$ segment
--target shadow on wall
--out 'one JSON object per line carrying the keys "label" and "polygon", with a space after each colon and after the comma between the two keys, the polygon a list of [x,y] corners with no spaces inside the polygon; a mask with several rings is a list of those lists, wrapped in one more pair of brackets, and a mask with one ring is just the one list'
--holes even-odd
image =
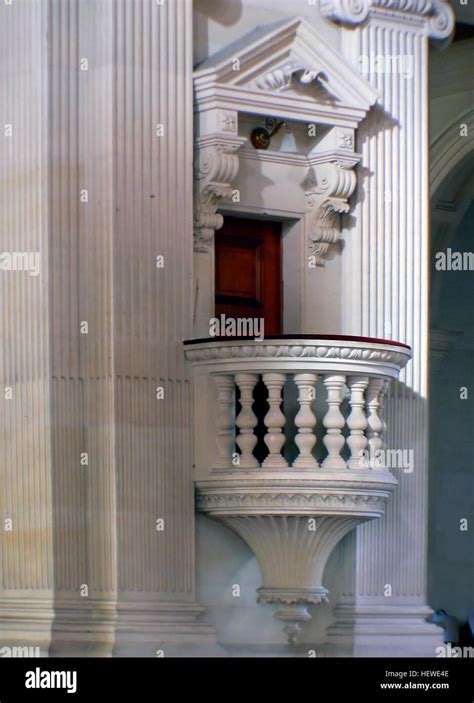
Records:
{"label": "shadow on wall", "polygon": [[213,624],[216,629],[219,643],[224,644],[228,643],[255,646],[266,644],[286,645],[287,641],[281,625],[273,616],[277,606],[258,605],[256,589],[261,585],[261,573],[255,557],[249,547],[233,532],[220,523],[202,515],[197,515],[196,525],[197,537],[197,590],[198,602],[207,609],[207,620]]}
{"label": "shadow on wall", "polygon": [[474,517],[473,513],[474,497],[474,440],[472,430],[474,423],[473,389],[472,384],[474,361],[474,270],[438,270],[435,265],[437,253],[451,250],[452,254],[472,251],[472,233],[474,229],[474,202],[469,208],[449,241],[437,242],[436,251],[432,252],[431,278],[433,290],[440,289],[437,305],[431,305],[431,329],[462,332],[437,368],[432,366],[430,372],[430,499],[428,585],[429,603],[435,610],[441,609],[465,622],[469,614],[474,612]]}
{"label": "shadow on wall", "polygon": [[240,0],[194,0],[193,5],[193,45],[195,49],[194,64],[196,65],[209,55],[209,37],[208,35],[209,21],[216,22],[224,27],[228,27],[233,25],[241,18],[242,12],[242,4]]}

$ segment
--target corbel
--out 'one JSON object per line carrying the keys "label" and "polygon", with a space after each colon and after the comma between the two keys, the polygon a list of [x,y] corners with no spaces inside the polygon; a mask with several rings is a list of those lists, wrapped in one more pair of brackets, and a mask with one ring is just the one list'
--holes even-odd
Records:
{"label": "corbel", "polygon": [[341,215],[350,211],[349,199],[356,187],[356,174],[354,168],[361,158],[359,154],[354,153],[354,130],[335,128],[332,132],[331,137],[332,149],[317,153],[309,157],[310,172],[305,185],[305,190],[307,209],[307,223],[308,243],[311,255],[315,257],[315,265],[324,266],[331,245],[335,244],[340,239],[341,225]]}
{"label": "corbel", "polygon": [[238,172],[239,162],[236,152],[247,140],[237,135],[237,112],[220,110],[213,115],[214,119],[210,123],[215,131],[197,138],[195,146],[194,191],[194,251],[207,253],[214,237],[214,232],[223,225],[223,216],[217,212],[221,199],[232,194],[232,184]]}

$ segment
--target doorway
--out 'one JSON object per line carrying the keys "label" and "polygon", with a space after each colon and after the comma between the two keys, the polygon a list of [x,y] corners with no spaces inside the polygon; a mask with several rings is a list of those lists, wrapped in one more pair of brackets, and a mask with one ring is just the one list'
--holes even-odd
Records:
{"label": "doorway", "polygon": [[265,336],[282,334],[282,279],[281,256],[281,222],[225,217],[223,227],[216,232],[215,245],[215,313],[217,318],[224,314],[228,318],[262,318],[264,322],[264,330]]}

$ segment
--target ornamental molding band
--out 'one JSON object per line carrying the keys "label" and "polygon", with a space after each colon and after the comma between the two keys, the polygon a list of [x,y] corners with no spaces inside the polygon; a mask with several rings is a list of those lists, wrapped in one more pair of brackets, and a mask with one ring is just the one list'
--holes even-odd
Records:
{"label": "ornamental molding band", "polygon": [[[218,211],[223,199],[232,196],[239,167],[239,150],[248,140],[239,133],[239,113],[270,116],[279,121],[305,123],[319,130],[317,142],[308,154],[295,154],[262,152],[257,156],[278,163],[286,157],[300,160],[302,168],[312,172],[311,188],[307,194],[312,225],[313,246],[320,264],[331,242],[337,241],[339,214],[348,210],[346,201],[355,188],[355,175],[352,169],[361,158],[355,152],[355,130],[379,96],[368,82],[303,19],[295,18],[259,27],[202,63],[194,72],[195,112],[195,175],[194,250],[200,253],[208,253],[215,231],[223,225],[223,217]],[[302,183],[308,174],[302,173]]]}
{"label": "ornamental molding band", "polygon": [[429,37],[434,41],[443,41],[449,38],[453,31],[455,19],[453,10],[447,0],[321,0],[320,9],[322,16],[335,22],[343,24],[356,25],[361,24],[371,16],[378,17],[393,17],[399,21],[403,20],[408,23],[414,23],[423,26]]}
{"label": "ornamental molding band", "polygon": [[303,368],[310,370],[315,364],[326,370],[338,370],[342,361],[348,369],[368,371],[375,373],[382,373],[391,378],[397,378],[400,370],[405,366],[411,357],[411,350],[407,347],[396,343],[382,344],[357,340],[329,340],[315,338],[311,340],[298,339],[257,342],[240,341],[236,339],[225,341],[214,340],[186,347],[186,358],[194,365],[211,365],[222,372],[233,372],[243,368],[247,370],[251,369],[254,363],[264,362],[269,370],[284,364],[286,368],[293,369]]}
{"label": "ornamental molding band", "polygon": [[[304,623],[311,619],[308,607],[326,601],[329,595],[324,583],[324,568],[333,549],[349,531],[368,520],[380,519],[397,482],[384,461],[378,463],[366,462],[364,456],[382,455],[386,425],[383,416],[383,401],[389,383],[410,360],[410,347],[395,342],[351,337],[336,338],[296,337],[291,339],[251,340],[197,340],[184,343],[186,358],[193,366],[195,385],[195,464],[204,478],[196,481],[196,504],[198,510],[223,523],[243,539],[255,554],[262,574],[262,583],[257,592],[257,602],[279,605],[275,615],[282,622],[290,644],[296,642]],[[267,389],[269,410],[262,418],[258,407],[254,407],[254,390],[260,378]],[[264,440],[268,453],[265,458],[256,455],[257,438],[253,430],[262,421],[267,430]],[[298,408],[291,407],[286,394],[293,383]],[[207,438],[214,433],[216,450],[209,451]],[[314,428],[319,422],[324,428],[322,440]],[[206,378],[213,392],[207,394],[202,383]],[[237,390],[241,409],[235,416]],[[282,428],[288,428],[292,441],[288,441]]]}

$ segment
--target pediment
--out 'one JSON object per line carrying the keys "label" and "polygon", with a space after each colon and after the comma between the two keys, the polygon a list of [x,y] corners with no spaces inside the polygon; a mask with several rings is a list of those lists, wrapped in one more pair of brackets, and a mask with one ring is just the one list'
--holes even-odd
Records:
{"label": "pediment", "polygon": [[230,101],[234,93],[237,102],[244,103],[246,97],[250,113],[253,105],[261,109],[268,103],[291,111],[292,104],[295,112],[295,118],[306,119],[305,115],[310,115],[312,106],[322,109],[322,114],[328,109],[335,113],[350,114],[358,123],[378,98],[377,93],[363,77],[337,52],[329,45],[307,21],[300,18],[295,18],[259,27],[206,60],[195,71],[195,85],[198,103],[200,98],[208,99],[213,92]]}

